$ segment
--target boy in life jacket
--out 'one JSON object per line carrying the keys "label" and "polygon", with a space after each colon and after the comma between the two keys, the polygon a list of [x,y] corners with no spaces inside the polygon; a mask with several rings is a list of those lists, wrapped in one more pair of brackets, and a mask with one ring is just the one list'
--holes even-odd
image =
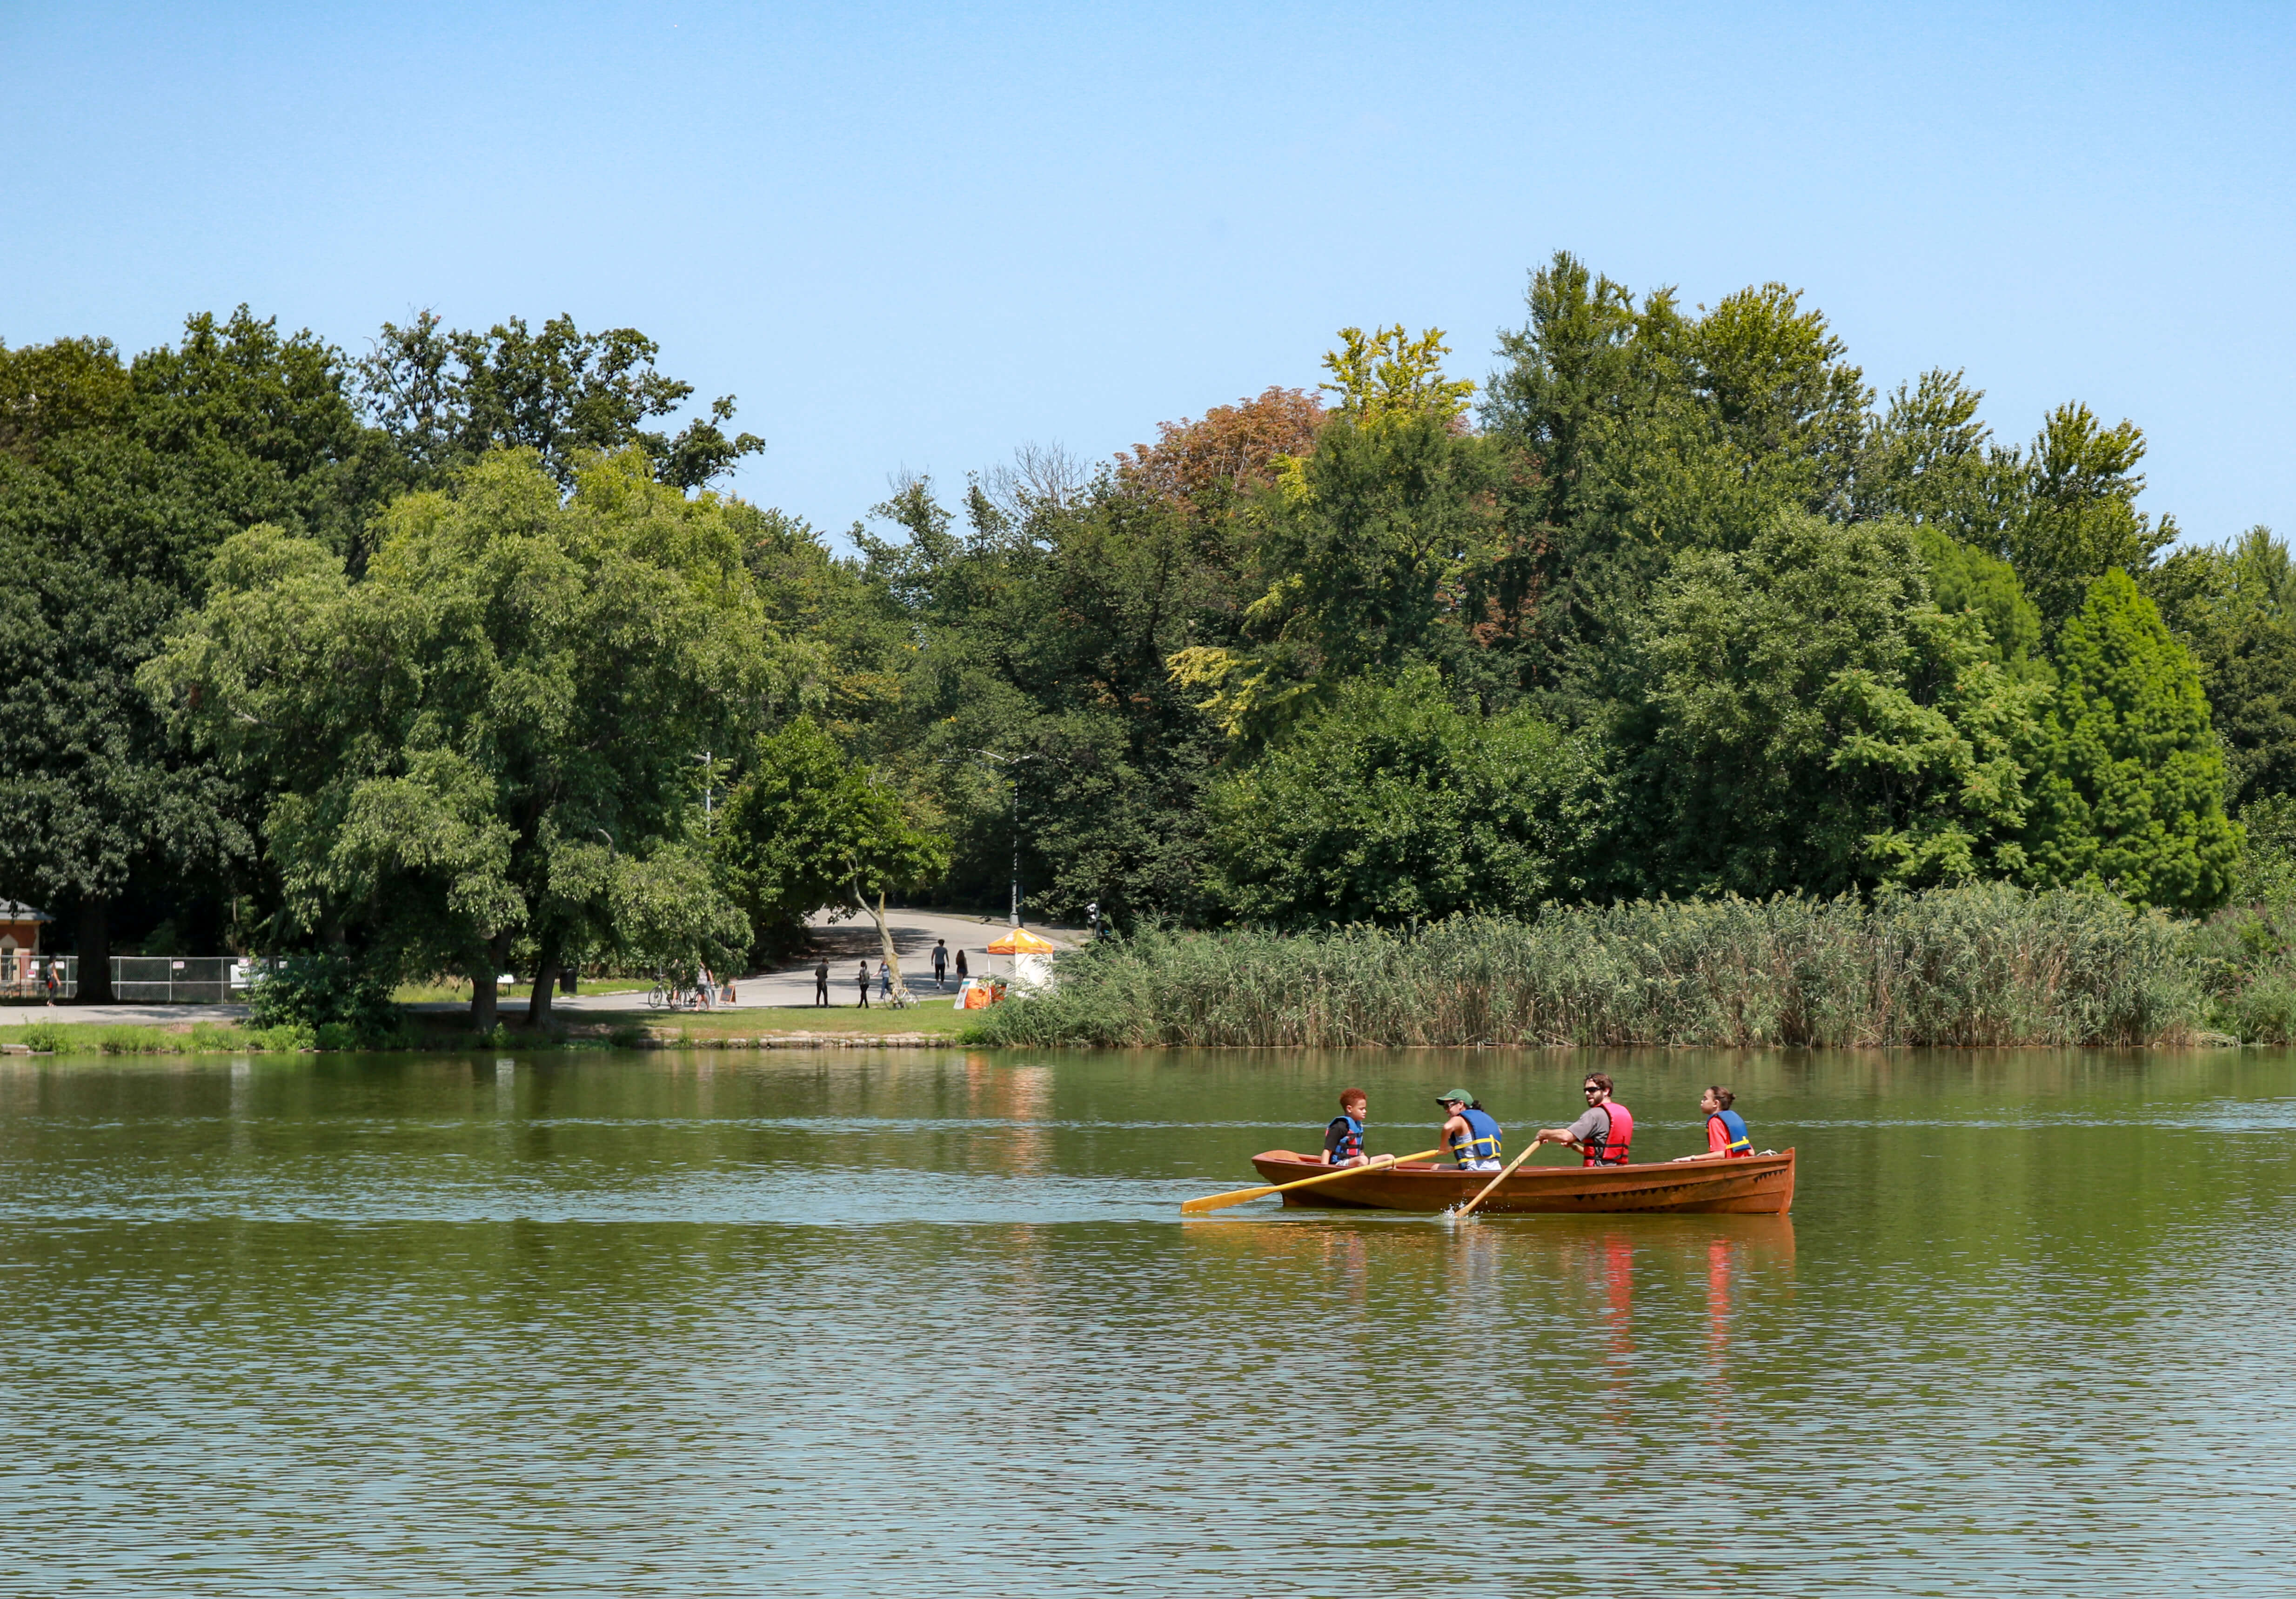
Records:
{"label": "boy in life jacket", "polygon": [[1450,1151],[1458,1170],[1493,1171],[1500,1169],[1502,1128],[1465,1090],[1456,1088],[1438,1096],[1447,1115],[1439,1132],[1439,1142]]}
{"label": "boy in life jacket", "polygon": [[1341,1114],[1327,1124],[1324,1143],[1324,1157],[1326,1166],[1350,1166],[1365,1164],[1368,1159],[1364,1149],[1368,1096],[1359,1088],[1346,1088],[1340,1097]]}
{"label": "boy in life jacket", "polygon": [[1581,1150],[1583,1167],[1628,1164],[1634,1121],[1628,1109],[1611,1099],[1613,1082],[1606,1074],[1594,1073],[1585,1077],[1582,1091],[1587,1100],[1587,1111],[1567,1128],[1540,1129],[1536,1142],[1567,1144]]}
{"label": "boy in life jacket", "polygon": [[1704,1089],[1699,1107],[1705,1115],[1709,1149],[1702,1152],[1677,1158],[1678,1161],[1694,1161],[1747,1157],[1754,1153],[1750,1132],[1744,1120],[1732,1109],[1735,1095],[1728,1088],[1713,1085]]}

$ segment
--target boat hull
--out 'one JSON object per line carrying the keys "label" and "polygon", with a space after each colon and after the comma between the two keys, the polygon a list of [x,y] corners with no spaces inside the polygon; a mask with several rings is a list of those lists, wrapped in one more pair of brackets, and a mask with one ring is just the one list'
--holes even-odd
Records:
{"label": "boat hull", "polygon": [[[1525,1165],[1516,1168],[1477,1209],[1494,1214],[1786,1214],[1794,1191],[1794,1151],[1777,1153],[1714,1161],[1651,1163],[1595,1168]],[[1490,1182],[1492,1173],[1465,1172],[1429,1163],[1410,1163],[1364,1171],[1282,1194],[1286,1207],[1444,1211],[1464,1203]],[[1253,1166],[1268,1184],[1289,1183],[1327,1169],[1317,1156],[1274,1150],[1253,1157]]]}

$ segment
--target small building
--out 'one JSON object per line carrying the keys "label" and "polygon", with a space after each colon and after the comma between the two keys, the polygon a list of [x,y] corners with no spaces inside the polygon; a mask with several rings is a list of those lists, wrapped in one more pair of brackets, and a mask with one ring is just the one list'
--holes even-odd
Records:
{"label": "small building", "polygon": [[53,916],[20,902],[0,898],[0,985],[11,987],[31,980],[33,959],[39,954],[42,925],[53,922]]}

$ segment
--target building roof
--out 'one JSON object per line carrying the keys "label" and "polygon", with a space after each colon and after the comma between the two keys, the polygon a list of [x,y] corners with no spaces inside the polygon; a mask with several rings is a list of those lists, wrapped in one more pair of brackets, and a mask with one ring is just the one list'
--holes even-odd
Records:
{"label": "building roof", "polygon": [[0,922],[47,922],[55,920],[53,916],[20,902],[0,898]]}

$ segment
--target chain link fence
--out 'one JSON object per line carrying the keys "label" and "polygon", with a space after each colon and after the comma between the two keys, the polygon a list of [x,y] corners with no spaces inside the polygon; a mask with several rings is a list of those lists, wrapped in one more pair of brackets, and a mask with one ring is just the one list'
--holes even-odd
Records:
{"label": "chain link fence", "polygon": [[[111,956],[112,997],[120,1003],[203,1004],[243,1002],[252,983],[280,964],[276,959],[227,955],[220,956]],[[79,959],[74,955],[19,955],[0,971],[0,1000],[36,1001],[76,999],[78,995]]]}

